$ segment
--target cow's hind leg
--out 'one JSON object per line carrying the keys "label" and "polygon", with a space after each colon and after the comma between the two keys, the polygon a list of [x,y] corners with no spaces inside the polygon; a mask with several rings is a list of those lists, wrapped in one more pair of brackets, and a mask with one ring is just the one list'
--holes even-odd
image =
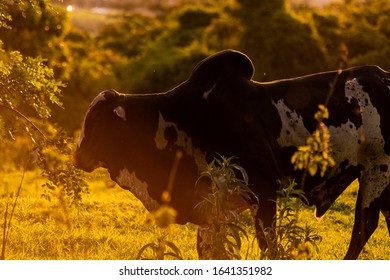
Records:
{"label": "cow's hind leg", "polygon": [[205,242],[208,236],[207,237],[209,230],[209,226],[198,226],[197,235],[197,247],[198,257],[200,260],[205,259],[209,259],[213,257],[211,256],[209,256],[212,249],[212,247],[206,242]]}
{"label": "cow's hind leg", "polygon": [[355,215],[355,220],[351,239],[350,243],[349,248],[344,259],[357,259],[361,251],[368,240],[377,227],[378,226],[379,214],[381,206],[382,199],[380,197],[374,200],[370,203],[368,207],[362,207],[362,198],[361,189],[360,187],[356,204]]}

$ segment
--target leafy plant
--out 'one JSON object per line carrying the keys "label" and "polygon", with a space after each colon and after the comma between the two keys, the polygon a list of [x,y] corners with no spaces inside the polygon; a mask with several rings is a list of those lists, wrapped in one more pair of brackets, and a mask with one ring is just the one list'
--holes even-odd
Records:
{"label": "leafy plant", "polygon": [[158,238],[156,242],[152,242],[145,245],[140,249],[137,255],[136,259],[148,259],[144,257],[141,257],[146,254],[148,249],[152,252],[152,256],[151,259],[159,260],[163,260],[167,257],[171,257],[176,259],[181,260],[183,259],[181,253],[179,249],[174,243],[167,240],[165,239],[166,235],[162,235],[164,236]]}
{"label": "leafy plant", "polygon": [[303,169],[307,170],[312,177],[319,171],[321,177],[323,177],[328,168],[334,166],[335,162],[332,156],[332,152],[330,139],[330,135],[328,127],[324,124],[324,120],[329,118],[328,109],[323,105],[319,105],[319,109],[314,116],[318,123],[317,128],[306,140],[306,145],[298,147],[298,149],[291,158],[291,163],[294,164],[294,168],[302,170]]}
{"label": "leafy plant", "polygon": [[260,259],[277,259],[281,260],[302,259],[307,259],[311,257],[311,253],[310,248],[314,246],[317,250],[317,244],[322,240],[321,236],[317,234],[316,230],[311,227],[307,224],[305,226],[301,226],[298,220],[300,211],[302,210],[303,205],[302,201],[307,201],[303,191],[295,188],[297,184],[293,181],[288,186],[281,186],[280,190],[277,192],[278,196],[276,201],[277,207],[277,214],[273,226],[269,228],[263,228],[268,248],[261,252]]}
{"label": "leafy plant", "polygon": [[344,58],[341,58],[339,68],[332,82],[324,104],[318,104],[318,110],[314,115],[314,117],[317,122],[317,127],[311,135],[306,140],[306,145],[300,146],[291,158],[291,163],[294,164],[294,168],[297,169],[304,170],[301,182],[301,187],[304,187],[307,171],[312,176],[316,175],[318,170],[320,172],[320,176],[323,177],[328,169],[336,165],[336,163],[332,155],[330,133],[328,127],[325,125],[324,121],[329,118],[329,112],[327,107],[331,97],[333,95],[337,81],[342,73],[342,67],[345,62]]}
{"label": "leafy plant", "polygon": [[[209,227],[206,228],[202,235],[202,239],[200,247],[205,249],[202,257],[209,259],[241,259],[241,254],[242,236],[248,239],[248,236],[244,228],[244,224],[240,220],[240,212],[244,209],[239,206],[256,197],[252,191],[248,188],[248,176],[244,168],[237,164],[233,163],[234,157],[227,158],[220,156],[220,159],[215,159],[208,165],[208,169],[201,173],[200,178],[206,177],[211,180],[211,187],[210,194],[200,203],[197,206],[205,209],[211,213],[211,221]],[[242,179],[238,178],[238,174]]]}
{"label": "leafy plant", "polygon": [[[173,208],[167,204],[163,204],[153,213],[150,216],[149,222],[153,221],[158,227],[158,232],[156,241],[148,243],[141,248],[138,252],[136,259],[149,259],[162,260],[169,257],[182,260],[182,255],[180,250],[173,242],[166,240],[171,228],[176,221],[177,211]],[[165,198],[170,196],[170,194],[164,193]],[[151,257],[149,252],[149,251],[151,252]]]}

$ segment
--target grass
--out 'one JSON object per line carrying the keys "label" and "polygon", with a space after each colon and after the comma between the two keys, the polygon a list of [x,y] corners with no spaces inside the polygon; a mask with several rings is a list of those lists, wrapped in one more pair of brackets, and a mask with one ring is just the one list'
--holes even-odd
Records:
{"label": "grass", "polygon": [[[150,216],[139,201],[129,192],[121,189],[110,181],[106,173],[98,171],[89,176],[90,193],[83,196],[83,204],[77,208],[68,206],[66,199],[59,190],[53,194],[51,202],[41,198],[43,181],[37,172],[27,172],[25,176],[19,199],[14,214],[5,252],[6,259],[28,260],[41,259],[97,259],[101,260],[114,259],[135,259],[141,248],[148,243],[157,242],[158,237],[168,233],[165,239],[173,243],[180,249],[183,259],[197,259],[196,244],[196,227],[190,223],[182,226],[176,225],[167,230],[161,230],[149,222]],[[318,229],[318,234],[322,236],[323,240],[318,246],[318,251],[312,251],[312,259],[342,259],[348,247],[354,218],[354,207],[358,186],[355,181],[335,203],[322,219],[318,220],[314,217],[314,208],[302,210],[299,218],[303,224],[307,223]],[[361,259],[390,259],[390,240],[383,216],[381,216],[379,227],[368,242],[360,256]],[[6,204],[13,203],[22,173],[14,173],[0,174],[0,221],[4,220]],[[242,256],[254,260],[259,254],[256,241],[253,242],[254,234],[250,214],[246,211],[242,220],[249,235],[249,241],[243,240]],[[1,221],[1,233],[3,225]]]}

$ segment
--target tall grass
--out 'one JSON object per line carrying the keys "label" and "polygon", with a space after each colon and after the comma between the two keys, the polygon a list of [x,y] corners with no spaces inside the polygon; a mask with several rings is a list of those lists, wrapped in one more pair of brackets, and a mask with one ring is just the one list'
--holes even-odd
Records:
{"label": "tall grass", "polygon": [[7,243],[11,229],[11,224],[14,213],[20,194],[24,179],[25,171],[23,171],[23,172],[20,183],[17,190],[13,204],[11,206],[12,208],[10,212],[8,211],[9,209],[9,205],[10,205],[7,201],[5,208],[4,218],[3,229],[3,233],[2,246],[0,258],[1,260],[5,260],[5,254]]}
{"label": "tall grass", "polygon": [[[149,214],[138,200],[128,191],[122,189],[112,183],[106,172],[96,171],[88,178],[91,193],[83,195],[83,203],[77,207],[68,208],[69,227],[51,215],[55,211],[61,212],[59,193],[53,194],[52,201],[48,201],[40,196],[43,192],[41,185],[46,181],[38,173],[29,171],[25,175],[23,184],[12,220],[12,230],[7,238],[6,258],[19,260],[52,259],[97,259],[101,260],[114,259],[136,259],[139,251],[146,244],[159,241],[157,239],[163,231],[155,225],[144,221],[149,220]],[[335,202],[322,219],[316,219],[314,215],[314,208],[302,207],[297,215],[297,220],[303,228],[307,224],[317,229],[323,240],[318,246],[318,250],[311,250],[312,259],[342,259],[347,249],[352,230],[358,185],[355,181]],[[197,227],[192,224],[172,226],[166,239],[173,243],[180,249],[182,258],[186,260],[198,259],[196,248]],[[379,226],[368,242],[359,258],[364,259],[390,259],[390,241],[384,217],[381,215]],[[11,202],[10,197],[12,193],[16,194],[22,174],[21,172],[0,173],[0,230],[2,234],[6,204]],[[241,227],[246,231],[248,239],[241,237],[241,257],[247,259],[258,259],[261,253],[255,240],[255,233],[253,229],[253,220],[249,211],[245,211],[240,214]],[[151,254],[142,256],[146,258],[153,258]],[[1,234],[0,245],[4,241]]]}

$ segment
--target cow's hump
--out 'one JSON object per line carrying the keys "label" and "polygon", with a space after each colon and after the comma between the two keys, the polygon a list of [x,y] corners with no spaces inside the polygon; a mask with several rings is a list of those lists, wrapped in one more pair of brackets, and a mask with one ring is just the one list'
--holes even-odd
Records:
{"label": "cow's hump", "polygon": [[249,80],[251,79],[254,73],[254,67],[249,57],[242,53],[238,51],[232,50],[224,50],[213,55],[201,61],[194,69],[190,77],[190,80],[206,83],[208,82],[215,81],[221,78],[226,78],[243,77]]}

